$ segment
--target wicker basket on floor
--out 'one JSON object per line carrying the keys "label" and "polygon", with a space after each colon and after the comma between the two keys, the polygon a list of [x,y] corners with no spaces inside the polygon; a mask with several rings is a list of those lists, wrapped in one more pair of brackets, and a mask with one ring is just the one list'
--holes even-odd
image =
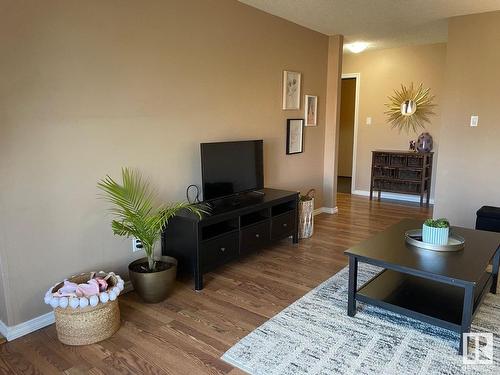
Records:
{"label": "wicker basket on floor", "polygon": [[[58,338],[62,343],[69,345],[86,345],[98,342],[106,339],[112,336],[120,327],[120,313],[118,299],[104,303],[99,303],[94,307],[90,306],[82,308],[73,309],[69,307],[65,308],[58,307],[54,309],[56,327]],[[78,284],[85,283],[90,280],[91,273],[80,274],[67,279],[70,281]],[[108,288],[116,286],[118,280],[115,275],[111,275],[108,280]],[[58,291],[63,286],[63,282],[53,287],[52,292]]]}
{"label": "wicker basket on floor", "polygon": [[299,239],[308,238],[312,236],[314,228],[314,220],[313,216],[314,206],[314,200],[315,190],[311,188],[305,195],[300,197],[299,204]]}

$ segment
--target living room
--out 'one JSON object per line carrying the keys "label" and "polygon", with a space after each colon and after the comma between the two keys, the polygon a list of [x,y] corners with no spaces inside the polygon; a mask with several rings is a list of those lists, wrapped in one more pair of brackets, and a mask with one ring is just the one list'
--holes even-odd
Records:
{"label": "living room", "polygon": [[[500,207],[500,171],[498,110],[500,11],[498,1],[425,1],[396,5],[389,1],[366,2],[322,1],[299,2],[246,0],[106,1],[74,2],[51,0],[1,3],[0,122],[0,333],[9,341],[0,345],[0,372],[169,373],[306,373],[304,357],[285,358],[285,344],[292,334],[274,318],[291,307],[337,274],[344,280],[343,317],[335,320],[355,327],[363,312],[347,316],[348,257],[343,253],[405,219],[447,218],[452,226],[475,229],[477,210],[484,206]],[[96,184],[108,175],[120,182],[123,167],[139,172],[156,191],[160,202],[180,202],[203,196],[201,144],[262,140],[263,187],[304,194],[314,188],[314,234],[295,243],[287,237],[268,245],[264,249],[206,272],[202,290],[195,291],[192,275],[183,275],[182,263],[173,290],[162,303],[145,304],[130,285],[128,264],[144,256],[132,250],[131,239],[113,235],[109,206]],[[123,278],[125,291],[120,294],[121,327],[112,337],[94,344],[72,347],[59,342],[54,322],[54,309],[43,302],[49,287],[82,272],[110,270]],[[383,193],[381,201],[364,196],[370,190],[372,150],[408,150],[409,142],[428,131],[434,142],[429,207],[419,205],[417,199]],[[359,73],[354,194],[337,194],[339,126],[342,75]],[[424,129],[397,132],[387,120],[385,104],[399,87],[412,84],[430,89],[435,107]],[[337,364],[329,353],[318,354],[306,342],[297,344],[317,358],[313,373],[384,372],[370,361],[371,368],[352,368],[353,358]],[[299,146],[289,144],[287,122],[305,118],[305,95],[317,98],[317,115],[314,126],[302,126]],[[494,373],[499,369],[498,302],[490,292],[484,300],[492,315],[490,325],[494,335],[494,364],[479,369],[485,373]],[[243,345],[260,342],[259,327],[267,323],[283,334],[269,341],[269,357],[249,351],[247,363]],[[284,109],[284,72],[300,72],[298,109]],[[454,353],[450,363],[462,363],[456,338],[431,329],[435,344],[451,342],[442,353]],[[417,365],[411,371],[408,360],[404,374],[431,367],[443,373],[456,367]],[[364,356],[390,357],[383,349],[363,347]],[[355,55],[346,45],[359,41],[367,42],[366,50]],[[349,349],[347,341],[331,342],[320,350]],[[414,338],[425,338],[426,327],[415,328]],[[272,206],[263,206],[264,216],[273,221]],[[409,351],[400,345],[393,348],[419,357],[421,350]],[[297,153],[287,153],[287,146],[300,148]],[[478,116],[477,126],[470,126],[471,116]],[[360,265],[359,281],[368,275]],[[314,332],[303,326],[304,338]],[[316,306],[309,298],[304,306]]]}

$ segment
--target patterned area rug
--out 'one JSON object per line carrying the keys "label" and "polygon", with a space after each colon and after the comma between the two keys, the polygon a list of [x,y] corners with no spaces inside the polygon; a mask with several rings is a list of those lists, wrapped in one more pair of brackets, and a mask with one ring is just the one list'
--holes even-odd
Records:
{"label": "patterned area rug", "polygon": [[[462,356],[457,354],[459,334],[357,302],[357,315],[353,319],[347,316],[347,299],[348,271],[347,267],[342,270],[252,332],[225,353],[222,360],[251,374],[271,375],[276,374],[426,374],[500,374],[500,297],[488,293],[473,321],[472,331],[494,332],[494,365],[462,365]],[[381,270],[376,267],[359,263],[358,285],[367,281]]]}

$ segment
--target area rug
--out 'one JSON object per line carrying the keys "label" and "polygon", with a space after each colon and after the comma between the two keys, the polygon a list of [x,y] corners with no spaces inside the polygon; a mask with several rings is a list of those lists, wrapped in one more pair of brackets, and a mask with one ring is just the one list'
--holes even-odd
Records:
{"label": "area rug", "polygon": [[[245,337],[222,356],[224,361],[250,374],[260,375],[285,374],[426,374],[500,374],[500,298],[488,293],[473,321],[472,331],[494,332],[494,365],[463,365],[461,356],[457,354],[459,334],[357,302],[357,315],[352,318],[347,316],[347,297],[348,271],[346,267]],[[377,267],[359,263],[358,286],[365,282],[381,270]]]}

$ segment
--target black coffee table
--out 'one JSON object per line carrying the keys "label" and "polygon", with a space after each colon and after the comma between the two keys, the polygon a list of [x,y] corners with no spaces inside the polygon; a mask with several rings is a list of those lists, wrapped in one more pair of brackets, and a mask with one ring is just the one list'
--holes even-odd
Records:
{"label": "black coffee table", "polygon": [[[354,247],[345,251],[349,258],[348,315],[352,317],[356,312],[356,301],[367,303],[447,329],[457,332],[461,334],[459,353],[463,351],[463,334],[470,331],[471,321],[486,292],[496,293],[500,258],[500,233],[481,231],[452,226],[451,230],[465,239],[465,248],[457,252],[438,252],[414,247],[406,244],[404,234],[406,230],[422,228],[422,221],[406,219]],[[358,261],[385,268],[385,269],[362,286],[357,288]],[[493,263],[492,272],[486,272],[489,262]]]}

